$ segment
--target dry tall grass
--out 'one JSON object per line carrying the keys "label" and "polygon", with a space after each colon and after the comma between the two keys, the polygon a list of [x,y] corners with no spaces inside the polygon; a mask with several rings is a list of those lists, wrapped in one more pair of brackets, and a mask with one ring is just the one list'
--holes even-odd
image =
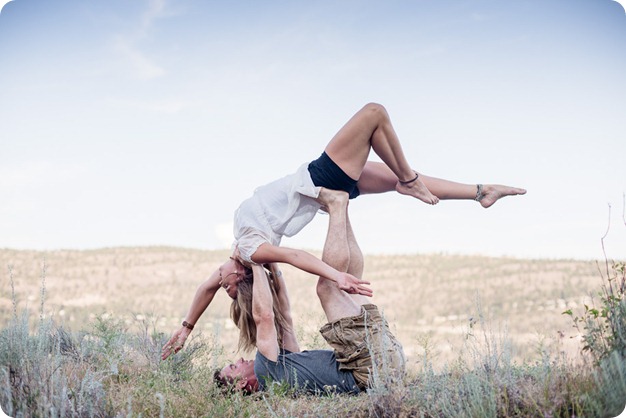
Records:
{"label": "dry tall grass", "polygon": [[[593,303],[591,295],[602,285],[596,263],[571,260],[531,260],[443,255],[367,256],[366,277],[376,290],[375,302],[382,308],[409,356],[410,379],[398,388],[375,387],[360,397],[327,396],[321,399],[272,393],[247,398],[218,395],[209,380],[212,368],[234,356],[237,334],[228,317],[229,300],[225,294],[218,295],[199,323],[192,342],[169,362],[159,362],[158,352],[172,330],[178,327],[198,284],[224,260],[229,253],[173,248],[115,248],[92,251],[61,251],[47,252],[0,250],[0,265],[8,267],[0,282],[3,292],[0,304],[2,379],[13,392],[0,391],[1,407],[33,416],[160,416],[507,416],[511,415],[560,416],[599,416],[610,407],[617,409],[626,396],[626,372],[622,357],[611,356],[597,369],[578,356],[580,345],[570,317],[561,312]],[[323,322],[323,314],[315,295],[315,278],[291,268],[284,268],[298,332],[305,348],[325,347],[316,331]],[[617,382],[618,389],[602,393],[606,381]]]}

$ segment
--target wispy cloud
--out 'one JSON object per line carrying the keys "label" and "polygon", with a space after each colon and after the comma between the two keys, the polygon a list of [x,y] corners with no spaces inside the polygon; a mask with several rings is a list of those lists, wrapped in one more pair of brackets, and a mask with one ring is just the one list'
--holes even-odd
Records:
{"label": "wispy cloud", "polygon": [[155,20],[163,16],[165,12],[166,0],[150,0],[148,7],[141,16],[141,27],[140,25],[142,31],[148,31],[152,25]]}
{"label": "wispy cloud", "polygon": [[132,32],[116,35],[113,41],[114,50],[123,60],[129,64],[132,70],[132,75],[142,80],[151,80],[165,75],[167,72],[162,66],[158,64],[146,53],[140,48],[140,43],[150,41],[150,34],[156,20],[166,15],[166,0],[150,0],[147,7],[138,18],[139,21]]}
{"label": "wispy cloud", "polygon": [[148,80],[160,77],[166,74],[166,70],[151,60],[146,54],[142,52],[136,44],[130,39],[118,36],[114,42],[114,51],[129,64],[133,71],[134,76],[142,80]]}
{"label": "wispy cloud", "polygon": [[216,239],[218,245],[222,248],[226,247],[228,248],[232,245],[233,241],[233,226],[232,222],[228,223],[222,223],[216,224],[214,228],[214,232]]}
{"label": "wispy cloud", "polygon": [[486,14],[475,12],[474,12],[470,14],[470,18],[475,21],[485,21],[489,19],[489,18]]}
{"label": "wispy cloud", "polygon": [[142,112],[152,112],[170,114],[175,114],[187,107],[191,106],[190,102],[178,99],[146,100],[139,100],[123,98],[112,98],[107,100],[106,104],[107,104],[116,109],[123,108],[135,112],[139,111]]}

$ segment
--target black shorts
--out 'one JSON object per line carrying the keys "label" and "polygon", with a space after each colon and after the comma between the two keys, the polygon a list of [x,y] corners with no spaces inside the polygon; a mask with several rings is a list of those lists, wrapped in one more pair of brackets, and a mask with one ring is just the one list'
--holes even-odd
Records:
{"label": "black shorts", "polygon": [[315,186],[328,188],[334,190],[340,190],[348,192],[350,200],[356,198],[360,193],[357,185],[357,181],[348,176],[324,151],[319,158],[311,162],[308,167],[308,170]]}

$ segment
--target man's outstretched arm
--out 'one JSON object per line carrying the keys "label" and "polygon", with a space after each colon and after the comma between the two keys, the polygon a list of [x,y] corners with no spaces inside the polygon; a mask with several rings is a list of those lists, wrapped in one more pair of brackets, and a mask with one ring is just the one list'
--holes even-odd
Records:
{"label": "man's outstretched arm", "polygon": [[267,276],[264,268],[260,265],[252,265],[253,277],[253,286],[252,313],[257,329],[257,334],[256,343],[258,351],[271,361],[278,361],[279,349],[277,339],[277,332],[274,321],[273,300]]}
{"label": "man's outstretched arm", "polygon": [[271,263],[269,267],[275,282],[277,285],[277,294],[279,310],[286,322],[286,327],[283,331],[284,335],[282,335],[282,348],[292,352],[301,352],[294,330],[294,327],[289,298],[284,278],[279,268],[277,263]]}

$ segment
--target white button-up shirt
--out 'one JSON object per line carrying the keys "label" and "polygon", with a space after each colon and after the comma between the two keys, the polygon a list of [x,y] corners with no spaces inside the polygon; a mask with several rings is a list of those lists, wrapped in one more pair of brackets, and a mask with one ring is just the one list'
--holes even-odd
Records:
{"label": "white button-up shirt", "polygon": [[239,249],[240,254],[243,259],[251,263],[252,256],[260,245],[266,242],[278,246],[283,236],[291,237],[303,229],[307,224],[311,222],[321,205],[313,199],[318,197],[320,188],[314,185],[308,170],[308,163],[304,163],[295,173],[282,178],[256,189],[253,196],[244,201],[235,212],[234,225],[235,246]]}

